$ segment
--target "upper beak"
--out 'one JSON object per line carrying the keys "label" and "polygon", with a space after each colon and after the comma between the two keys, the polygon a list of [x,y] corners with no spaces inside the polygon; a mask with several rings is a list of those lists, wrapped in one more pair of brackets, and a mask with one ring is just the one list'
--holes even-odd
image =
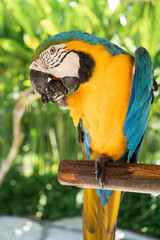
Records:
{"label": "upper beak", "polygon": [[41,72],[42,71],[37,71],[33,69],[30,69],[30,77],[31,83],[33,87],[35,90],[36,91],[42,96],[42,94],[46,93],[45,92],[46,87],[47,89],[48,79],[49,74]]}

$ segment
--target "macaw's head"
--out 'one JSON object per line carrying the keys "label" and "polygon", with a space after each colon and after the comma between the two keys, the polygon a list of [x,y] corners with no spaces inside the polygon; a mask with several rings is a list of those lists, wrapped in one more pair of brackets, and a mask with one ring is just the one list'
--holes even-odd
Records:
{"label": "macaw's head", "polygon": [[94,61],[90,55],[86,51],[78,50],[73,47],[75,42],[79,44],[82,42],[86,41],[87,37],[92,35],[87,34],[80,31],[70,31],[68,32],[61,33],[49,38],[40,44],[35,51],[31,59],[30,70],[30,78],[33,88],[41,95],[42,101],[45,105],[49,102],[56,102],[61,99],[65,98],[66,95],[81,84],[87,82],[92,75],[92,71],[94,66]]}

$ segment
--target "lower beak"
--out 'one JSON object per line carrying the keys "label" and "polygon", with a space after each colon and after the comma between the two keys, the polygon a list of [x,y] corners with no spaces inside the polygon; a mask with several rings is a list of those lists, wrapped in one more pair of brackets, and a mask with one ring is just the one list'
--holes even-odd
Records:
{"label": "lower beak", "polygon": [[48,79],[49,74],[41,72],[42,71],[38,71],[31,69],[30,70],[30,77],[31,83],[35,91],[36,91],[41,95],[43,95],[45,92],[46,87],[47,89]]}

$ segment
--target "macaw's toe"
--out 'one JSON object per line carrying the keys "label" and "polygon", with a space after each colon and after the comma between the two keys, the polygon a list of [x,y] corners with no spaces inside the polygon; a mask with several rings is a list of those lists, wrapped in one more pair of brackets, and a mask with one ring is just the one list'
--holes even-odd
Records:
{"label": "macaw's toe", "polygon": [[41,96],[41,100],[44,105],[47,105],[50,101],[46,93],[43,93]]}
{"label": "macaw's toe", "polygon": [[45,90],[45,92],[42,96],[42,103],[47,104],[48,102],[57,103],[64,97],[65,97],[65,96],[68,92],[68,91],[61,81],[54,80],[52,79],[48,84]]}
{"label": "macaw's toe", "polygon": [[111,162],[113,161],[110,157],[109,159],[106,155],[102,154],[99,154],[101,155],[97,155],[95,159],[95,176],[97,180],[98,178],[101,187],[102,189],[104,188],[105,178],[105,163]]}

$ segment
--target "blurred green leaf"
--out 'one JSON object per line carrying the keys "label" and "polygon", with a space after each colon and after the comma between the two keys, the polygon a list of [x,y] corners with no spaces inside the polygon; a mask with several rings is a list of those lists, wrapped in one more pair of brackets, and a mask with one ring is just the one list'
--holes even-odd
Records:
{"label": "blurred green leaf", "polygon": [[58,33],[58,29],[54,23],[50,20],[48,19],[43,19],[45,20],[41,20],[40,24],[41,24],[43,31],[44,32],[52,36],[53,35],[54,35]]}
{"label": "blurred green leaf", "polygon": [[14,41],[14,40],[4,38],[2,39],[1,37],[0,42],[0,48],[1,48],[5,51],[12,54],[12,56],[18,57],[18,58],[26,60],[30,61],[29,60],[29,56],[28,51],[24,49],[24,47],[19,44],[20,43]]}

